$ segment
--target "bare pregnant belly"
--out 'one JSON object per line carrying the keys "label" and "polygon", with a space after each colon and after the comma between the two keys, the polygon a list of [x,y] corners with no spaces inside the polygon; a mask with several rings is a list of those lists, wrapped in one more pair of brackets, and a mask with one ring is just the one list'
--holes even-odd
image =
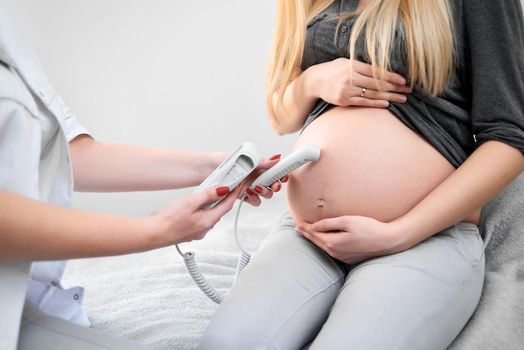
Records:
{"label": "bare pregnant belly", "polygon": [[[323,218],[347,215],[363,215],[385,222],[394,220],[405,214],[451,174],[455,169],[439,152],[420,136],[411,130],[389,111],[384,109],[364,108],[342,108],[338,107],[330,110],[314,121],[303,131],[295,145],[296,150],[308,144],[318,144],[322,150],[320,159],[316,162],[308,164],[298,169],[291,174],[287,190],[288,205],[294,219],[314,222]],[[478,211],[465,220],[478,224]]]}

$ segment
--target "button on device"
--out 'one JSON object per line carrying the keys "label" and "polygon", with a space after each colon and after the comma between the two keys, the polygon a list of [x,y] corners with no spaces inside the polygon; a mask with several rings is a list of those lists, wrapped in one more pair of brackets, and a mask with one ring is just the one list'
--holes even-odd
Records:
{"label": "button on device", "polygon": [[348,27],[347,25],[343,25],[341,28],[342,33],[346,33],[348,31]]}

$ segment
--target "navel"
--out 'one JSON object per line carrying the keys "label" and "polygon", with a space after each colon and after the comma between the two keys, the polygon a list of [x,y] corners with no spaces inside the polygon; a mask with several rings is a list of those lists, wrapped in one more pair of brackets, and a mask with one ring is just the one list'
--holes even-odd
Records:
{"label": "navel", "polygon": [[316,200],[316,208],[321,210],[325,208],[327,203],[326,202],[324,199],[321,198]]}

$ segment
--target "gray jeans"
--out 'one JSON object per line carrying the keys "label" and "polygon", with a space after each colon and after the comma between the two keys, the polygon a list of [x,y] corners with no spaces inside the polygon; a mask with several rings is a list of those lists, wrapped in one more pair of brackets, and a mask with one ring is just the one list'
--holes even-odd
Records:
{"label": "gray jeans", "polygon": [[461,222],[444,230],[406,251],[392,255],[374,258],[353,266],[346,265],[335,260],[295,232],[293,220],[287,215],[282,218],[278,228],[264,242],[260,250],[232,288],[208,326],[200,344],[200,349],[278,349],[287,350],[304,348],[315,349],[445,349],[459,333],[476,308],[482,291],[484,276],[484,246],[477,225]]}

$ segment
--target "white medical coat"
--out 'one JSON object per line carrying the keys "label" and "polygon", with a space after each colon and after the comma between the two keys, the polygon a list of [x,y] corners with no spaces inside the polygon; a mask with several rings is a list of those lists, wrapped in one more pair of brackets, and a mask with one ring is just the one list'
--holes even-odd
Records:
{"label": "white medical coat", "polygon": [[[87,134],[87,130],[82,127],[49,82],[35,54],[26,44],[26,40],[16,28],[13,18],[0,4],[0,85],[0,190],[7,191],[52,204],[66,207],[71,205],[73,186],[71,165],[69,157],[68,142],[81,134]],[[81,306],[84,292],[82,287],[66,288],[61,281],[66,261],[50,262],[0,263],[0,350],[9,349],[16,349],[19,327],[25,296],[46,313],[85,325],[90,324]],[[24,213],[20,213],[20,220],[23,220]]]}

